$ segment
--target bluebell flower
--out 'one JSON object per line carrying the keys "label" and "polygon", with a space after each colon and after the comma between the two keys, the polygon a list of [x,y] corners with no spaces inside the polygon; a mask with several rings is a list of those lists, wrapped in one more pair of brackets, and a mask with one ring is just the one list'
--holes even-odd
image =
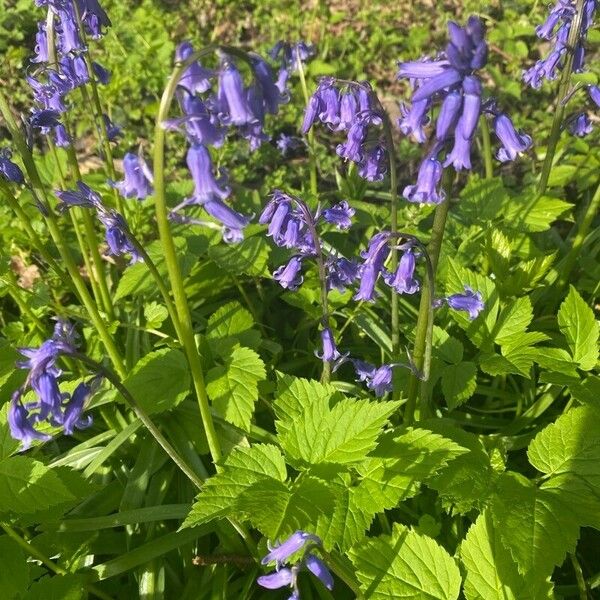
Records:
{"label": "bluebell flower", "polygon": [[125,198],[135,198],[142,200],[153,194],[153,189],[152,185],[153,177],[149,167],[144,159],[140,155],[128,152],[124,156],[123,161],[124,179],[114,185]]}
{"label": "bluebell flower", "polygon": [[281,133],[276,142],[276,146],[284,157],[288,155],[288,153],[300,147],[302,147],[303,143],[301,139],[295,136],[288,135],[284,133]]}
{"label": "bluebell flower", "polygon": [[389,233],[382,232],[374,235],[371,239],[367,250],[361,254],[364,260],[360,268],[359,276],[360,282],[359,289],[353,299],[372,303],[375,299],[375,287],[377,279],[383,270],[384,264],[390,252],[389,243]]}
{"label": "bluebell flower", "polygon": [[107,114],[102,114],[107,133],[107,137],[109,141],[115,141],[118,136],[122,135],[122,130],[120,126],[114,124],[111,120]]}
{"label": "bluebell flower", "polygon": [[442,164],[437,159],[426,157],[421,164],[419,170],[416,184],[404,187],[403,197],[411,202],[426,204],[440,204],[445,198],[445,192],[439,188],[443,172]]}
{"label": "bluebell flower", "polygon": [[223,225],[222,234],[223,240],[228,243],[238,242],[243,240],[243,229],[250,223],[250,219],[236,211],[217,198],[214,198],[203,203],[203,209],[210,215],[217,220]]}
{"label": "bluebell flower", "polygon": [[60,75],[68,81],[69,89],[72,90],[89,82],[89,75],[84,58],[80,55],[75,56],[71,55],[64,55],[59,62],[61,71]]}
{"label": "bluebell flower", "polygon": [[338,351],[332,331],[330,327],[324,327],[321,331],[322,352],[315,351],[315,355],[322,360],[326,362],[338,363],[340,359],[344,359],[349,354],[343,355]]}
{"label": "bluebell flower", "polygon": [[599,109],[600,107],[600,87],[596,85],[591,85],[586,89],[588,89],[588,93],[590,98],[595,104]]}
{"label": "bluebell flower", "polygon": [[267,575],[259,576],[257,579],[257,583],[261,586],[267,589],[277,589],[292,585],[295,579],[292,569],[286,568],[282,568]]}
{"label": "bluebell flower", "polygon": [[333,577],[324,562],[314,555],[308,553],[305,559],[305,564],[308,570],[319,579],[320,579],[327,589],[332,590],[334,586],[334,582]]}
{"label": "bluebell flower", "polygon": [[[179,86],[185,88],[190,94],[203,93],[207,91],[211,88],[211,78],[216,74],[213,70],[203,67],[198,61],[194,61],[186,68],[178,83]],[[194,53],[193,45],[189,41],[185,41],[177,46],[175,56],[177,62],[183,62],[189,59]]]}
{"label": "bluebell flower", "polygon": [[320,545],[321,541],[319,537],[313,534],[298,530],[282,542],[272,545],[268,544],[269,549],[269,553],[261,560],[261,564],[265,565],[274,562],[279,566],[283,564],[292,555],[304,547],[308,543]]}
{"label": "bluebell flower", "polygon": [[368,181],[382,181],[387,172],[388,164],[388,160],[387,151],[383,145],[377,145],[367,149],[365,149],[361,160],[358,164],[358,172],[359,176]]}
{"label": "bluebell flower", "polygon": [[44,133],[60,124],[60,114],[57,110],[44,109],[40,110],[34,110],[29,120],[29,125],[33,128],[39,128]]}
{"label": "bluebell flower", "polygon": [[503,162],[514,160],[516,156],[530,148],[532,144],[532,138],[522,132],[518,132],[515,128],[509,116],[503,113],[499,113],[494,119],[493,125],[495,134],[503,145],[497,152],[497,159]]}
{"label": "bluebell flower", "polygon": [[359,276],[359,267],[357,263],[342,257],[333,257],[328,257],[326,262],[327,282],[327,290],[336,289],[340,292],[344,292],[346,288],[352,284]]}
{"label": "bluebell flower", "polygon": [[214,169],[210,153],[204,145],[194,143],[190,145],[187,154],[186,161],[194,183],[194,195],[184,203],[189,204],[202,204],[207,201],[214,199],[224,200],[230,195],[231,191],[223,177],[217,179],[214,174]]}
{"label": "bluebell flower", "polygon": [[47,441],[51,439],[51,435],[37,431],[34,426],[35,420],[30,414],[30,412],[22,403],[20,391],[16,391],[12,396],[11,402],[9,408],[7,418],[12,438],[21,442],[21,449],[25,450],[29,448],[34,440]]}
{"label": "bluebell flower", "polygon": [[322,215],[326,222],[336,225],[337,229],[345,230],[349,229],[352,223],[352,218],[356,211],[351,207],[347,201],[342,201],[331,207],[323,210]]}
{"label": "bluebell flower", "polygon": [[280,60],[284,69],[289,70],[298,70],[300,63],[304,63],[314,56],[316,52],[315,46],[301,41],[295,43],[291,43],[282,41],[278,41],[269,52],[269,56],[274,60]]}
{"label": "bluebell flower", "polygon": [[457,293],[436,301],[435,306],[440,306],[443,302],[447,303],[449,307],[455,310],[464,311],[468,313],[471,320],[475,319],[485,307],[481,292],[472,290],[469,286],[465,285],[464,288],[464,293]]}
{"label": "bluebell flower", "polygon": [[224,123],[238,126],[250,124],[257,120],[249,105],[242,77],[238,70],[231,61],[225,60],[223,63],[219,72],[219,85],[217,98],[219,115]]}
{"label": "bluebell flower", "polygon": [[98,82],[103,85],[109,85],[111,75],[109,71],[100,64],[96,62],[92,62],[92,68]]}
{"label": "bluebell flower", "polygon": [[89,34],[95,39],[100,38],[103,34],[102,28],[111,26],[111,22],[107,14],[101,6],[98,0],[77,0],[82,20]]}
{"label": "bluebell flower", "polygon": [[413,294],[420,290],[420,286],[419,282],[415,277],[416,257],[413,249],[410,246],[402,255],[395,273],[390,272],[384,275],[384,282],[400,294]]}
{"label": "bluebell flower", "polygon": [[59,17],[59,21],[56,26],[56,31],[58,35],[58,48],[62,54],[67,54],[70,52],[76,52],[85,50],[81,38],[74,9],[71,2],[64,2],[58,9],[57,13]]}
{"label": "bluebell flower", "polygon": [[276,79],[270,66],[257,54],[251,54],[252,66],[256,79],[261,88],[263,100],[266,112],[273,114],[277,114],[279,105],[285,102],[289,99],[288,95],[280,91],[276,84]]}
{"label": "bluebell flower", "polygon": [[24,183],[24,176],[20,167],[11,160],[12,154],[7,148],[0,150],[0,174],[8,181],[19,184]]}
{"label": "bluebell flower", "polygon": [[48,49],[46,29],[46,21],[38,21],[38,30],[36,34],[36,43],[34,48],[35,56],[31,60],[31,62],[36,63],[44,63],[48,62]]}
{"label": "bluebell flower", "polygon": [[68,398],[64,406],[64,412],[62,424],[65,434],[72,435],[75,429],[83,429],[89,427],[92,423],[92,416],[88,414],[85,418],[82,415],[86,404],[92,393],[92,387],[87,383],[81,382],[75,389],[70,398]]}
{"label": "bluebell flower", "polygon": [[590,119],[586,113],[579,113],[567,119],[567,127],[570,133],[578,137],[584,137],[593,131],[593,127]]}
{"label": "bluebell flower", "polygon": [[303,277],[301,272],[302,266],[302,258],[298,256],[293,256],[287,264],[281,266],[273,272],[273,279],[278,282],[284,289],[288,289],[292,291],[296,290],[303,283]]}
{"label": "bluebell flower", "polygon": [[393,388],[392,381],[393,367],[396,365],[385,364],[378,368],[364,361],[353,359],[352,361],[358,381],[365,382],[368,389],[373,390],[376,396],[381,397],[387,393],[391,392]]}

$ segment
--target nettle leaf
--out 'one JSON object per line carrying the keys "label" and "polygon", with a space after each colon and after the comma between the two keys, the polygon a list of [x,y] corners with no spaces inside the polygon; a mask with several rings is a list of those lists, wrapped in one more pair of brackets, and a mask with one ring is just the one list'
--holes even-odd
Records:
{"label": "nettle leaf", "polygon": [[241,306],[240,302],[234,301],[228,303],[221,307],[209,318],[205,336],[212,352],[223,357],[228,356],[236,344],[256,350],[260,343],[260,333],[253,329],[254,321],[250,312]]}
{"label": "nettle leaf", "polygon": [[438,491],[442,498],[446,507],[451,508],[460,513],[465,513],[475,507],[482,508],[487,498],[493,490],[497,475],[483,444],[478,436],[454,427],[450,422],[443,419],[433,419],[420,422],[421,426],[456,443],[459,447],[466,448],[469,452],[456,457],[439,473],[428,479],[427,486]]}
{"label": "nettle leaf", "polygon": [[273,405],[277,419],[276,424],[278,433],[282,435],[293,426],[297,418],[313,403],[328,403],[337,391],[330,385],[324,385],[316,381],[284,375],[278,378],[277,395]]}
{"label": "nettle leaf", "polygon": [[546,600],[553,597],[552,583],[530,574],[526,576],[521,575],[508,549],[501,543],[499,534],[488,511],[487,510],[480,514],[476,521],[470,528],[459,549],[459,556],[465,570],[464,591],[467,600]]}
{"label": "nettle leaf", "polygon": [[533,319],[533,309],[528,295],[515,300],[502,309],[498,318],[495,329],[495,343],[501,346],[514,339],[514,337],[525,332]]}
{"label": "nettle leaf", "polygon": [[[21,515],[35,513],[51,508],[67,504],[76,500],[78,496],[77,492],[70,489],[72,484],[78,488],[80,483],[84,485],[79,474],[68,469],[51,469],[40,462],[24,456],[15,456],[0,460],[0,513],[17,514]],[[74,479],[79,481],[70,481]]]}
{"label": "nettle leaf", "polygon": [[561,496],[558,490],[540,489],[524,477],[514,472],[506,473],[501,476],[497,486],[497,491],[491,503],[491,512],[495,526],[505,547],[509,549],[521,574],[533,573],[541,580],[552,574],[554,567],[562,564],[567,552],[573,551],[578,537],[579,525],[571,508],[561,500]]}
{"label": "nettle leaf", "polygon": [[504,217],[506,223],[510,223],[511,227],[520,231],[535,232],[546,231],[554,221],[561,217],[566,218],[573,205],[557,198],[547,196],[543,196],[532,201],[531,195],[522,195],[513,200],[507,207]]}
{"label": "nettle leaf", "polygon": [[87,593],[85,589],[86,577],[82,575],[68,574],[44,577],[32,584],[27,593],[23,596],[23,600],[82,600],[87,597]]}
{"label": "nettle leaf", "polygon": [[138,361],[138,362],[122,383],[147,413],[152,414],[167,411],[181,402],[189,392],[190,382],[189,367],[184,355],[179,350],[165,348],[148,354]]}
{"label": "nettle leaf", "polygon": [[474,321],[469,320],[468,315],[462,311],[450,310],[452,317],[477,347],[481,349],[491,349],[495,333],[494,328],[497,320],[499,307],[499,299],[494,282],[488,278],[464,268],[451,258],[447,257],[446,294],[463,293],[465,284],[475,291],[481,292],[485,305],[484,309]]}
{"label": "nettle leaf", "polygon": [[473,394],[476,388],[476,384],[477,368],[475,364],[469,361],[465,361],[455,365],[448,365],[443,368],[442,373],[442,389],[446,403],[449,409],[452,410],[467,401]]}
{"label": "nettle leaf", "polygon": [[226,365],[213,368],[206,374],[207,386],[207,393],[215,409],[229,422],[245,430],[249,429],[254,411],[254,407],[258,397],[258,382],[266,378],[266,373],[264,365],[258,354],[249,348],[237,347],[232,352]]}
{"label": "nettle leaf", "polygon": [[558,321],[560,329],[566,339],[574,360],[578,363],[581,369],[588,371],[594,368],[598,360],[599,348],[598,343],[600,332],[592,310],[585,302],[575,288],[571,286],[568,296],[561,305],[558,314]]}
{"label": "nettle leaf", "polygon": [[[207,480],[181,528],[196,526],[214,519],[236,514],[241,494],[255,484],[269,481],[282,483],[286,480],[287,472],[283,456],[276,446],[265,444],[257,444],[250,448],[238,447],[233,450],[224,463],[223,470]],[[246,510],[242,505],[240,511]]]}
{"label": "nettle leaf", "polygon": [[434,326],[433,331],[433,349],[434,355],[449,364],[457,364],[462,361],[464,350],[462,343],[457,339],[450,335],[443,329],[437,326]]}
{"label": "nettle leaf", "polygon": [[301,476],[295,483],[291,484],[272,479],[259,482],[250,487],[241,494],[239,501],[239,506],[252,524],[270,539],[274,540],[288,535],[299,529],[315,531],[318,517],[330,514],[333,496],[326,482],[314,477]]}
{"label": "nettle leaf", "polygon": [[376,402],[365,400],[343,399],[331,408],[327,399],[323,398],[312,403],[295,421],[293,426],[280,436],[282,447],[288,456],[297,461],[311,465],[326,463],[347,464],[361,461],[376,446],[376,441],[389,417],[399,406],[399,402]]}
{"label": "nettle leaf", "polygon": [[26,556],[22,548],[12,539],[3,534],[0,538],[0,555],[2,558],[2,569],[0,569],[0,597],[4,599],[9,600],[15,597],[21,597],[28,588],[30,576],[30,567]]}
{"label": "nettle leaf", "polygon": [[270,253],[270,247],[268,243],[262,235],[256,235],[243,240],[243,241],[237,244],[226,245],[222,244],[209,247],[208,254],[211,259],[221,268],[231,275],[238,276],[241,274],[246,274],[254,276],[269,276],[269,272],[267,267]]}
{"label": "nettle leaf", "polygon": [[350,558],[355,567],[361,589],[366,597],[372,600],[407,599],[421,600],[425,598],[432,600],[455,600],[459,595],[461,583],[460,572],[453,558],[431,538],[421,535],[395,522],[392,535],[368,539],[351,549],[349,553]]}

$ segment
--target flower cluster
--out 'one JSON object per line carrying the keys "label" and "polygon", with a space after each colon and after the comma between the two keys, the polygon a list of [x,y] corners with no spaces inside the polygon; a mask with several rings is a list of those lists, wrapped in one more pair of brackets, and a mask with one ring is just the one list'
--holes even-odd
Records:
{"label": "flower cluster", "polygon": [[305,112],[302,128],[302,132],[306,134],[317,120],[326,125],[333,131],[342,131],[347,133],[346,141],[338,145],[336,150],[338,155],[357,164],[359,176],[369,181],[381,181],[386,173],[388,161],[386,146],[381,138],[381,131],[375,128],[383,123],[383,108],[368,82],[340,82],[331,77],[324,77],[320,81],[316,91],[311,97]]}
{"label": "flower cluster", "polygon": [[[551,42],[551,48],[547,56],[536,62],[534,66],[524,72],[523,77],[524,82],[535,89],[540,89],[544,79],[554,81],[564,66],[566,57],[569,51],[568,40],[576,12],[576,0],[558,0],[551,8],[546,21],[535,29],[537,37]],[[585,0],[580,28],[573,50],[573,72],[578,73],[584,70],[585,43],[588,31],[593,23],[597,2],[596,0]]]}
{"label": "flower cluster", "polygon": [[[22,348],[18,351],[27,359],[17,363],[17,367],[29,370],[25,384],[13,393],[8,414],[8,421],[12,437],[20,441],[23,449],[27,449],[34,440],[48,441],[51,436],[38,430],[36,426],[43,423],[62,428],[66,434],[71,435],[75,429],[82,429],[91,425],[92,416],[82,417],[83,410],[92,390],[92,383],[80,383],[71,394],[60,392],[58,378],[62,374],[56,363],[61,356],[67,356],[75,352],[75,334],[73,326],[67,322],[58,319],[52,337],[37,348]],[[23,396],[29,387],[37,397],[36,401],[24,403]]]}
{"label": "flower cluster", "polygon": [[[176,60],[187,64],[178,84],[177,96],[182,113],[181,117],[167,120],[163,124],[165,128],[179,130],[185,134],[190,144],[187,155],[187,161],[195,186],[194,194],[172,210],[171,218],[177,222],[198,223],[202,222],[182,214],[181,210],[187,207],[198,205],[222,224],[223,239],[228,242],[243,240],[243,229],[251,220],[231,208],[224,202],[232,193],[224,174],[216,175],[209,148],[222,146],[228,130],[235,129],[249,142],[251,150],[255,150],[270,137],[264,131],[266,114],[277,114],[280,104],[288,100],[288,95],[278,87],[274,74],[270,66],[258,55],[253,53],[246,55],[252,76],[252,82],[247,86],[232,57],[222,53],[218,70],[209,69],[193,59],[195,51],[189,42],[184,42],[176,49]],[[217,87],[213,93],[215,79]]]}
{"label": "flower cluster", "polygon": [[[260,586],[269,589],[276,589],[287,587],[292,588],[292,593],[287,600],[300,600],[300,594],[297,582],[298,574],[305,568],[318,578],[328,590],[333,590],[334,580],[325,563],[311,552],[322,544],[319,536],[298,530],[282,543],[274,546],[268,545],[270,551],[261,561],[263,565],[275,562],[275,571],[269,574],[258,577],[257,582]],[[301,557],[291,564],[287,564],[290,557],[300,551],[302,551]]]}
{"label": "flower cluster", "polygon": [[76,190],[56,190],[55,194],[62,201],[58,206],[59,211],[64,211],[74,206],[78,206],[95,209],[99,219],[105,227],[105,239],[111,254],[117,256],[130,255],[132,263],[143,261],[131,239],[129,229],[123,216],[114,210],[105,207],[99,195],[82,182],[78,181]]}
{"label": "flower cluster", "polygon": [[[29,123],[32,128],[39,128],[44,135],[53,131],[56,145],[63,147],[70,144],[71,140],[64,124],[60,122],[61,115],[67,111],[66,96],[74,90],[88,83],[92,77],[100,84],[107,84],[110,78],[109,72],[98,63],[90,63],[91,68],[85,58],[87,48],[84,42],[86,34],[97,40],[102,36],[104,27],[110,26],[110,20],[97,0],[79,0],[75,2],[63,0],[39,0],[35,3],[39,6],[46,6],[53,19],[39,21],[36,37],[35,54],[31,60],[35,64],[39,65],[34,75],[28,75],[27,80],[32,90],[37,106],[32,112]],[[118,133],[107,115],[103,115],[108,131],[115,137]],[[48,23],[53,23],[53,31],[47,31]],[[50,56],[50,47],[57,56]],[[53,39],[47,38],[50,34],[54,35]]]}
{"label": "flower cluster", "polygon": [[471,168],[471,148],[480,117],[484,112],[493,116],[494,131],[502,146],[496,156],[501,162],[512,160],[531,146],[531,137],[516,130],[510,118],[498,109],[495,100],[482,98],[483,88],[480,80],[475,73],[487,63],[487,44],[484,37],[484,26],[480,19],[472,16],[463,28],[452,21],[448,26],[450,40],[445,50],[433,60],[426,57],[418,61],[399,63],[398,77],[409,79],[414,90],[410,107],[401,105],[402,116],[398,123],[402,132],[413,137],[419,144],[428,141],[426,126],[430,123],[432,110],[436,104],[440,104],[432,142],[419,170],[416,184],[407,186],[402,194],[409,202],[436,204],[442,202],[445,196],[440,187],[443,168],[451,166],[457,171]]}

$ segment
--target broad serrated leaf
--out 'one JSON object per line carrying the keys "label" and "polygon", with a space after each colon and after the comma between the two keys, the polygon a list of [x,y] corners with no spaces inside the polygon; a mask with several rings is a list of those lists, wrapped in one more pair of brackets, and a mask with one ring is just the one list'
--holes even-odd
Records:
{"label": "broad serrated leaf", "polygon": [[256,483],[272,480],[284,482],[287,476],[285,461],[280,451],[276,446],[265,444],[259,444],[248,448],[238,447],[233,450],[223,465],[223,470],[208,480],[196,500],[182,527],[191,527],[235,512],[240,495],[246,490]]}
{"label": "broad serrated leaf", "polygon": [[12,539],[5,535],[0,536],[0,557],[2,557],[2,567],[0,570],[0,597],[4,600],[11,600],[16,597],[21,595],[26,591],[29,584],[30,569],[27,557],[20,546]]}
{"label": "broad serrated leaf", "polygon": [[495,528],[491,517],[488,511],[484,511],[470,528],[460,547],[460,558],[465,570],[464,591],[467,600],[546,600],[553,597],[551,584],[530,574],[524,576],[519,573],[517,566],[508,549],[501,543],[499,533]]}
{"label": "broad serrated leaf", "polygon": [[433,340],[432,338],[434,356],[435,356],[450,364],[457,364],[462,361],[464,350],[462,343],[458,340],[450,335],[443,329],[437,326],[434,326],[433,331]]}
{"label": "broad serrated leaf", "polygon": [[598,359],[599,347],[598,343],[599,337],[599,329],[592,310],[581,297],[575,288],[571,286],[567,297],[560,307],[558,314],[558,321],[560,329],[566,339],[574,360],[582,370],[588,371],[594,368]]}
{"label": "broad serrated leaf", "polygon": [[363,460],[367,453],[375,447],[377,439],[389,417],[397,408],[399,404],[395,402],[374,402],[366,400],[343,399],[330,410],[328,402],[324,399],[317,402],[313,402],[295,422],[293,427],[280,437],[283,449],[291,458],[309,465],[315,465],[325,463],[347,464]]}
{"label": "broad serrated leaf", "polygon": [[475,392],[476,386],[477,367],[474,363],[467,361],[454,365],[446,365],[442,371],[442,389],[446,403],[449,409],[452,410],[467,401]]}
{"label": "broad serrated leaf", "polygon": [[256,349],[260,343],[260,333],[253,329],[254,321],[251,313],[238,302],[234,301],[222,306],[209,318],[205,336],[213,352],[221,356],[227,356],[236,344],[252,349]]}
{"label": "broad serrated leaf", "polygon": [[229,422],[245,430],[249,429],[258,395],[258,382],[265,379],[266,375],[264,364],[256,352],[248,348],[237,347],[232,352],[226,365],[213,368],[206,374],[208,396],[216,410]]}
{"label": "broad serrated leaf", "polygon": [[529,296],[524,296],[513,301],[500,312],[495,328],[495,338],[494,340],[496,344],[503,345],[517,334],[521,334],[526,331],[533,318],[533,310]]}
{"label": "broad serrated leaf", "polygon": [[538,488],[523,476],[511,472],[502,474],[490,507],[495,528],[499,532],[502,543],[510,552],[517,564],[521,574],[533,573],[542,580],[552,574],[554,567],[562,564],[567,552],[574,550],[579,531],[577,520],[570,507],[561,500],[559,491]]}
{"label": "broad serrated leaf", "polygon": [[582,478],[587,481],[600,493],[600,438],[598,434],[600,430],[600,411],[589,406],[582,406],[571,409],[559,417],[555,423],[549,425],[538,434],[529,445],[528,452],[528,458],[532,465],[541,472],[547,475],[571,475]]}
{"label": "broad serrated leaf", "polygon": [[83,600],[87,595],[85,584],[86,580],[83,575],[66,574],[49,577],[44,577],[36,582],[31,586],[26,594],[22,596],[22,600]]}
{"label": "broad serrated leaf", "polygon": [[189,392],[190,384],[190,377],[188,364],[183,353],[175,349],[162,349],[146,355],[139,361],[123,382],[127,389],[148,414],[163,412],[172,408],[181,402]]}
{"label": "broad serrated leaf", "polygon": [[238,244],[210,246],[208,253],[210,258],[221,268],[231,275],[238,276],[242,273],[255,276],[268,276],[269,274],[267,267],[270,251],[270,247],[262,235],[257,235],[246,239]]}
{"label": "broad serrated leaf", "polygon": [[432,539],[421,535],[396,523],[391,536],[383,536],[368,539],[351,549],[349,554],[356,570],[356,574],[365,597],[374,600],[396,600],[400,598],[408,600],[455,600],[459,594],[461,582],[460,572],[453,558]]}
{"label": "broad serrated leaf", "polygon": [[525,195],[512,200],[503,216],[506,223],[510,223],[511,227],[520,231],[538,232],[547,230],[554,221],[560,217],[565,217],[568,212],[573,208],[573,205],[557,198],[546,196],[540,197],[531,202],[529,198]]}
{"label": "broad serrated leaf", "polygon": [[245,490],[239,498],[239,507],[248,520],[267,537],[273,540],[284,537],[299,529],[315,531],[319,516],[329,513],[333,499],[333,495],[324,481],[313,477],[302,477],[293,484],[286,483],[272,479],[259,482]]}
{"label": "broad serrated leaf", "polygon": [[324,385],[316,381],[284,375],[278,378],[277,395],[273,405],[277,419],[276,426],[280,435],[293,426],[296,419],[313,403],[319,403],[328,402],[337,390],[330,385]]}

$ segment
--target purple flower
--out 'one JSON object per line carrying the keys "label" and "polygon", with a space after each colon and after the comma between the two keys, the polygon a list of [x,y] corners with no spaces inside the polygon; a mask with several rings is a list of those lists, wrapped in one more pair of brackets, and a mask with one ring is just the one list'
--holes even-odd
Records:
{"label": "purple flower", "polygon": [[225,61],[219,72],[218,104],[219,112],[225,122],[238,126],[250,124],[257,120],[250,107],[246,95],[242,78],[236,67],[230,61]]}
{"label": "purple flower", "polygon": [[296,290],[303,283],[303,277],[301,273],[302,265],[302,258],[294,255],[287,264],[279,267],[273,274],[273,278],[285,289],[292,291]]}
{"label": "purple flower", "polygon": [[130,261],[131,264],[143,261],[137,250],[131,240],[128,227],[125,220],[121,215],[114,211],[105,211],[98,212],[98,217],[105,227],[105,238],[111,254],[115,256],[123,256],[128,254],[131,256]]}
{"label": "purple flower", "polygon": [[352,223],[351,218],[355,215],[355,210],[351,207],[349,205],[347,201],[342,201],[330,208],[326,209],[322,212],[323,218],[329,223],[336,225],[338,229],[345,230],[349,229]]}
{"label": "purple flower", "polygon": [[414,252],[412,248],[408,248],[403,254],[399,262],[396,272],[384,275],[384,282],[398,293],[414,294],[420,289],[419,282],[414,277],[414,273],[416,264],[416,260]]}
{"label": "purple flower", "polygon": [[444,166],[452,165],[455,170],[459,171],[463,169],[470,170],[471,166],[470,151],[471,153],[471,139],[463,135],[463,133],[465,126],[464,116],[461,116],[455,129],[454,144],[452,150],[447,156],[444,162]]}
{"label": "purple flower", "polygon": [[275,561],[278,566],[284,563],[290,556],[304,547],[308,543],[320,545],[321,541],[318,536],[299,530],[297,530],[283,542],[272,546],[268,545],[270,552],[261,560],[261,564],[265,565],[271,562]]}
{"label": "purple flower", "polygon": [[98,210],[102,210],[102,204],[100,196],[96,193],[88,186],[81,181],[77,181],[77,190],[56,190],[55,193],[57,197],[61,200],[61,203],[57,206],[58,210],[62,212],[73,206],[80,206],[90,208],[94,208]]}
{"label": "purple flower", "polygon": [[279,105],[288,99],[286,94],[283,94],[277,86],[275,78],[271,68],[259,55],[252,54],[252,66],[256,79],[260,86],[263,100],[266,112],[273,114],[277,114]]}
{"label": "purple flower", "polygon": [[92,64],[93,71],[99,83],[103,85],[107,85],[110,81],[111,75],[109,71],[100,64],[94,61]]}
{"label": "purple flower", "polygon": [[92,392],[90,385],[82,382],[75,389],[72,395],[67,401],[64,407],[63,423],[62,423],[65,434],[72,435],[75,429],[83,429],[89,427],[92,423],[92,416],[88,414],[86,418],[81,417],[86,403],[90,397]]}
{"label": "purple flower", "polygon": [[206,212],[214,218],[221,222],[223,226],[223,240],[228,243],[238,242],[243,239],[243,229],[249,224],[250,219],[234,210],[219,199],[215,198],[203,203],[203,207]]}
{"label": "purple flower", "polygon": [[454,129],[460,114],[463,102],[463,95],[456,91],[455,91],[448,94],[442,103],[436,125],[436,139],[441,141],[446,139]]}
{"label": "purple flower", "polygon": [[586,113],[579,113],[568,119],[567,124],[568,129],[571,134],[580,137],[584,137],[593,131],[593,127],[591,121]]}
{"label": "purple flower", "polygon": [[358,164],[358,175],[368,181],[382,181],[387,171],[388,161],[387,152],[384,146],[377,145],[363,152],[363,158]]}
{"label": "purple flower", "polygon": [[61,147],[67,147],[71,145],[72,141],[66,129],[63,124],[59,124],[55,127],[54,132],[55,142],[56,146]]}
{"label": "purple flower", "polygon": [[342,358],[343,358],[336,346],[333,334],[329,327],[326,327],[321,330],[322,352],[320,353],[316,351],[314,355],[326,362],[335,362]]}
{"label": "purple flower", "polygon": [[21,184],[24,182],[24,176],[19,166],[11,161],[12,153],[7,149],[2,149],[0,152],[0,174],[7,180],[14,183]]}
{"label": "purple flower", "polygon": [[141,201],[153,193],[152,182],[153,179],[152,174],[145,160],[139,155],[127,152],[123,159],[124,179],[114,185],[125,198],[136,198]]}
{"label": "purple flower", "polygon": [[36,63],[45,63],[49,61],[47,43],[46,25],[45,21],[39,21],[38,24],[38,30],[36,34],[36,43],[34,48],[35,52],[35,56],[31,60],[31,62]]}
{"label": "purple flower", "polygon": [[122,131],[118,125],[113,124],[107,114],[103,114],[103,118],[107,133],[107,137],[109,141],[115,141],[116,138],[121,135]]}
{"label": "purple flower", "polygon": [[257,579],[257,583],[261,586],[268,589],[278,589],[282,587],[289,586],[296,580],[293,572],[290,568],[283,568],[267,575],[259,576]]}
{"label": "purple flower", "polygon": [[383,365],[377,369],[376,369],[371,378],[367,382],[367,387],[372,390],[373,390],[376,396],[380,397],[392,391],[392,365]]}
{"label": "purple flower", "polygon": [[464,288],[464,293],[459,293],[451,295],[444,299],[445,301],[452,309],[462,311],[468,312],[470,320],[474,320],[485,307],[481,292],[474,292],[470,287],[465,285]]}
{"label": "purple flower", "polygon": [[416,185],[412,185],[406,186],[403,192],[403,197],[411,202],[430,204],[439,204],[445,199],[445,192],[438,188],[442,177],[443,169],[439,160],[432,158],[425,158],[421,164],[418,174]]}
{"label": "purple flower", "polygon": [[345,131],[348,130],[355,120],[359,109],[358,102],[354,91],[350,90],[341,95],[340,104],[340,121],[337,130],[341,130]]}
{"label": "purple flower", "polygon": [[80,12],[83,22],[91,36],[95,39],[100,38],[103,34],[102,27],[109,27],[111,22],[108,16],[97,0],[77,0],[79,5]]}
{"label": "purple flower", "polygon": [[179,103],[185,116],[179,118],[166,120],[162,125],[167,129],[179,129],[184,125],[188,139],[193,143],[220,147],[223,143],[225,135],[225,129],[219,125],[209,111],[205,103],[199,98],[189,93],[184,89],[179,95]]}
{"label": "purple flower", "polygon": [[29,120],[29,123],[32,128],[40,128],[44,134],[50,129],[59,125],[60,112],[56,110],[46,109],[34,110]]}
{"label": "purple flower", "polygon": [[384,263],[388,256],[390,251],[388,244],[389,238],[389,234],[384,232],[373,236],[369,243],[368,250],[362,253],[364,260],[359,273],[360,284],[358,292],[354,295],[354,300],[358,300],[372,302],[375,300],[375,286],[377,279],[382,271]]}
{"label": "purple flower", "polygon": [[[204,68],[198,61],[194,61],[184,71],[178,83],[179,86],[185,88],[191,94],[202,93],[207,91],[211,86],[210,78],[214,76],[214,71]],[[190,58],[194,52],[192,44],[188,41],[183,41],[176,49],[175,57],[177,62],[184,62]]]}
{"label": "purple flower", "polygon": [[193,143],[188,149],[186,161],[194,182],[195,187],[193,196],[188,203],[202,204],[207,201],[215,199],[223,200],[229,196],[231,191],[229,187],[225,186],[223,180],[217,180],[214,175],[213,170],[213,166],[210,154],[208,150],[204,145]]}
{"label": "purple flower", "polygon": [[591,85],[589,86],[588,87],[588,93],[591,100],[595,103],[598,108],[600,108],[600,88],[596,85]]}
{"label": "purple flower", "polygon": [[299,138],[294,136],[290,136],[282,132],[276,142],[276,146],[284,157],[291,151],[302,146],[302,140]]}
{"label": "purple flower", "polygon": [[314,56],[316,51],[315,46],[301,41],[300,42],[292,43],[282,41],[278,41],[269,52],[269,56],[274,60],[279,59],[283,67],[289,70],[298,70],[301,63],[304,63]]}
{"label": "purple flower", "polygon": [[80,36],[74,9],[71,2],[66,2],[61,4],[58,10],[59,22],[56,27],[58,35],[58,45],[62,54],[67,54],[73,51],[82,51],[84,48]]}
{"label": "purple flower", "polygon": [[327,589],[332,590],[334,585],[334,581],[330,572],[324,562],[312,554],[308,554],[305,559],[305,564],[308,570],[319,579],[320,579]]}
{"label": "purple flower", "polygon": [[505,113],[501,113],[494,118],[493,125],[495,133],[502,144],[502,148],[499,149],[496,156],[501,162],[512,161],[521,153],[526,151],[532,144],[532,138],[522,132],[517,132],[510,118]]}
{"label": "purple flower", "polygon": [[39,432],[34,428],[35,419],[21,402],[21,393],[17,391],[13,393],[8,412],[8,422],[10,431],[12,438],[21,442],[21,449],[25,450],[29,448],[34,440],[47,441],[51,439],[50,435]]}
{"label": "purple flower", "polygon": [[327,277],[327,290],[336,289],[340,292],[344,292],[347,286],[351,285],[359,277],[359,266],[354,262],[342,257],[339,258],[329,257],[326,263]]}
{"label": "purple flower", "polygon": [[344,144],[339,144],[336,149],[337,154],[343,158],[356,162],[360,162],[363,157],[363,144],[367,138],[368,128],[368,122],[364,117],[354,122],[355,123],[349,128],[347,140]]}

